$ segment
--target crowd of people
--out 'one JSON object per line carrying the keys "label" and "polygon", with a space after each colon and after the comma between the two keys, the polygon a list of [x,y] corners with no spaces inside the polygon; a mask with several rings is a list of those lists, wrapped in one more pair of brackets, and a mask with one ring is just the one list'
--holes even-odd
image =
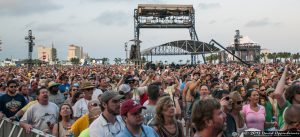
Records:
{"label": "crowd of people", "polygon": [[250,67],[239,64],[214,64],[182,65],[176,68],[167,65],[148,68],[146,69],[128,65],[77,66],[36,66],[29,70],[25,67],[0,67],[0,118],[5,117],[17,122],[28,133],[34,128],[57,137],[176,137],[233,137],[242,136],[244,131],[300,131],[300,65],[288,62],[286,63],[254,64]]}

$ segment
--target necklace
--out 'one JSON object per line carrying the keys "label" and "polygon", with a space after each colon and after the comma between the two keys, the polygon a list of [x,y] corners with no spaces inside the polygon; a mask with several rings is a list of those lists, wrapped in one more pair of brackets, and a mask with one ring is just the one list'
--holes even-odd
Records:
{"label": "necklace", "polygon": [[65,130],[69,130],[72,124],[71,125],[72,121],[73,120],[71,120],[64,122],[65,121],[61,121],[61,123],[63,127]]}

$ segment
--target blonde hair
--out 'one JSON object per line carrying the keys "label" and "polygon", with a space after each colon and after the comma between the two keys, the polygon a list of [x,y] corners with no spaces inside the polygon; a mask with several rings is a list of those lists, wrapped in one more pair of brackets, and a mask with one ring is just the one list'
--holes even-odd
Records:
{"label": "blonde hair", "polygon": [[238,102],[236,101],[240,98],[243,99],[238,91],[234,91],[229,94],[229,95],[233,102]]}
{"label": "blonde hair", "polygon": [[[238,91],[234,91],[230,93],[229,96],[232,100],[233,103],[236,103],[240,97],[243,101],[243,99]],[[238,113],[238,117],[240,121],[244,121],[244,119],[241,113]]]}

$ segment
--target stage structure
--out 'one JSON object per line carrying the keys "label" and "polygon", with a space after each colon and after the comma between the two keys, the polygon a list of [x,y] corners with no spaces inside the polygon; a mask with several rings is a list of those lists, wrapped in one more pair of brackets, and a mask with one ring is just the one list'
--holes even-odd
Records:
{"label": "stage structure", "polygon": [[33,64],[32,63],[32,57],[33,47],[35,44],[33,40],[35,40],[35,38],[32,34],[32,30],[29,30],[28,32],[28,36],[24,37],[26,38],[24,39],[28,41],[28,62],[29,60],[28,65],[28,70],[31,70]]}
{"label": "stage structure", "polygon": [[[236,30],[236,34],[234,37],[234,43],[233,43],[226,48],[239,58],[246,62],[251,63],[258,63],[260,62],[260,58],[261,46],[257,43],[253,41],[247,36],[243,37],[245,36],[240,35],[240,31],[238,30]],[[222,54],[223,56],[222,58],[227,60],[222,60],[222,62],[236,62],[237,60],[237,58],[235,56]]]}
{"label": "stage structure", "polygon": [[177,41],[174,41],[170,42],[157,46],[146,49],[141,52],[142,56],[150,56],[152,62],[152,56],[159,55],[197,55],[201,54],[212,53],[220,51],[220,49],[212,45],[210,45],[207,43],[202,42],[198,41],[188,40],[181,40]]}
{"label": "stage structure", "polygon": [[[192,5],[172,5],[150,4],[139,4],[137,8],[134,11],[134,43],[135,44],[131,45],[130,60],[136,64],[141,64],[140,39],[140,29],[145,28],[168,29],[172,29],[185,28],[189,30],[191,41],[178,41],[180,45],[176,45],[176,42],[171,42],[164,44],[160,46],[154,47],[151,49],[156,49],[153,55],[181,55],[187,52],[191,55],[191,62],[194,63],[196,62],[196,55],[202,54],[205,63],[205,59],[204,55],[207,49],[213,49],[207,44],[199,41],[195,28],[195,11]],[[163,51],[161,50],[168,51],[175,51],[172,53],[166,53],[160,54],[156,51]],[[190,43],[198,43],[198,46],[202,44],[201,48],[197,47],[192,47],[188,48],[188,46],[197,46],[197,44],[183,45]],[[150,55],[150,51],[149,50],[144,52],[145,55]],[[194,49],[187,51],[178,51],[184,49]],[[176,46],[178,48],[176,52],[175,50]]]}

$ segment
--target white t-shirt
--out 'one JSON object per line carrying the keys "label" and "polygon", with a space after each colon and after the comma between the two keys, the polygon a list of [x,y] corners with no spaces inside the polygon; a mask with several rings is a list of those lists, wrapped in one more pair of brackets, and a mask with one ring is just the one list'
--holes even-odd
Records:
{"label": "white t-shirt", "polygon": [[103,94],[103,91],[100,89],[96,88],[93,92],[92,96],[92,100],[98,100],[98,96],[101,94]]}
{"label": "white t-shirt", "polygon": [[23,122],[31,125],[35,128],[43,131],[44,130],[49,128],[47,124],[47,122],[53,124],[55,124],[57,121],[59,110],[57,105],[51,102],[49,102],[48,105],[42,105],[39,103],[37,103],[31,106],[25,113],[21,119],[20,122]]}
{"label": "white t-shirt", "polygon": [[76,117],[81,117],[83,115],[88,113],[88,106],[89,100],[87,100],[83,98],[82,98],[76,102],[72,108],[73,108],[73,114],[74,112],[73,116]]}

